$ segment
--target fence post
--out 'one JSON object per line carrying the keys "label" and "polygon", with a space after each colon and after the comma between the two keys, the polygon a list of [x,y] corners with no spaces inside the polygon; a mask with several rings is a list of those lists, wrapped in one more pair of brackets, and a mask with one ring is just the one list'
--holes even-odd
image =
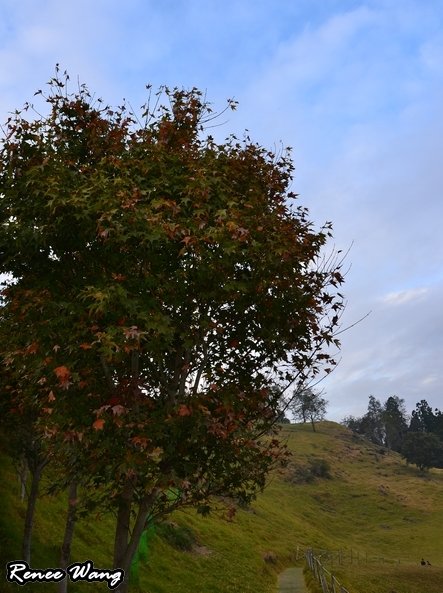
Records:
{"label": "fence post", "polygon": [[316,578],[319,579],[320,577],[319,563],[318,559],[315,559],[314,565],[315,569],[314,573]]}
{"label": "fence post", "polygon": [[324,574],[322,574],[321,577],[321,584],[323,592],[324,593],[330,593],[329,588],[327,581],[327,580]]}

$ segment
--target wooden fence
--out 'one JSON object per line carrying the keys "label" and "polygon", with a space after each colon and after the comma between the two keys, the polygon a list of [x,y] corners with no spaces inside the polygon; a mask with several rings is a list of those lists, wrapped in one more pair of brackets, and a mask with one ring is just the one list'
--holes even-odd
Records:
{"label": "wooden fence", "polygon": [[[315,549],[315,556],[321,561],[323,565],[327,565],[332,568],[336,565],[343,566],[357,564],[382,564],[386,563],[391,564],[400,564],[400,559],[391,559],[381,556],[373,556],[351,549],[327,550]],[[301,546],[298,546],[297,555],[300,559],[305,554],[300,552]]]}
{"label": "wooden fence", "polygon": [[324,567],[319,557],[315,555],[312,549],[308,549],[305,553],[307,563],[310,569],[321,586],[323,593],[350,593],[338,580],[333,574]]}
{"label": "wooden fence", "polygon": [[[342,567],[347,565],[358,564],[381,563],[400,564],[400,559],[394,560],[379,556],[368,556],[352,549],[342,549],[334,551],[330,550],[318,549],[306,548],[301,545],[297,545],[296,560],[300,560],[304,556],[309,568],[321,586],[323,593],[349,593],[347,589],[340,583],[333,573],[334,565]],[[329,570],[324,566],[328,565]]]}

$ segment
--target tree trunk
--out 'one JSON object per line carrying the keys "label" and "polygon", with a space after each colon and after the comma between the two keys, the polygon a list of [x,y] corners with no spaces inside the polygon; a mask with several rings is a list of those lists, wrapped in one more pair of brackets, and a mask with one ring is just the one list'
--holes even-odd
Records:
{"label": "tree trunk", "polygon": [[134,487],[130,480],[128,480],[125,485],[118,506],[117,519],[114,544],[114,568],[121,568],[121,564],[127,547],[129,537],[131,509],[134,492]]}
{"label": "tree trunk", "polygon": [[[114,548],[114,558],[113,569],[123,569],[125,576],[124,580],[115,591],[115,593],[127,593],[129,585],[130,568],[134,557],[139,545],[142,534],[146,527],[146,524],[151,506],[157,496],[156,490],[144,496],[140,504],[134,526],[130,535],[130,521],[129,523],[133,494],[133,486],[128,483],[126,486],[121,499],[118,511],[115,543]],[[130,489],[126,487],[130,485]]]}
{"label": "tree trunk", "polygon": [[[64,570],[69,566],[71,551],[71,547],[75,525],[77,518],[77,491],[78,485],[77,481],[72,481],[69,487],[68,496],[68,506],[65,529],[63,544],[62,543],[60,558],[60,568]],[[68,580],[66,578],[58,583],[58,593],[67,593]]]}
{"label": "tree trunk", "polygon": [[30,492],[28,498],[22,546],[22,559],[29,564],[31,563],[31,545],[35,511],[36,504],[41,476],[44,468],[47,464],[49,460],[45,459],[38,463],[37,462],[33,468],[30,468],[32,478]]}
{"label": "tree trunk", "polygon": [[26,485],[28,477],[29,470],[27,462],[25,457],[23,456],[19,461],[18,469],[17,470],[20,483],[20,497],[22,503],[25,499],[26,493]]}

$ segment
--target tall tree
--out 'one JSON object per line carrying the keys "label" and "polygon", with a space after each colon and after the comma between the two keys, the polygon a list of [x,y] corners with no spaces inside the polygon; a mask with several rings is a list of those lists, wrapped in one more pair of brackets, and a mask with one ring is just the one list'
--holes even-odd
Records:
{"label": "tall tree", "polygon": [[[283,454],[278,442],[268,434],[278,418],[280,392],[271,391],[270,376],[287,385],[319,373],[324,363],[335,364],[325,347],[338,342],[334,335],[344,301],[337,289],[343,280],[340,259],[320,256],[331,231],[329,223],[316,232],[305,208],[293,205],[296,196],[288,190],[294,168],[289,153],[275,155],[247,138],[241,141],[232,136],[219,145],[203,129],[214,116],[199,91],[164,90],[146,105],[141,121],[123,107],[112,109],[93,99],[85,87],[70,95],[66,80],[57,73],[45,98],[51,111],[48,116],[29,117],[30,107],[9,118],[1,154],[0,187],[0,271],[15,278],[6,285],[0,333],[11,337],[1,342],[5,381],[23,409],[37,406],[36,430],[56,456],[74,455],[64,484],[74,483],[85,467],[117,514],[113,565],[128,571],[146,522],[184,505],[199,506],[203,513],[212,494],[228,494],[248,501],[263,486],[268,471]],[[16,408],[10,405],[7,413],[14,416]]]}
{"label": "tall tree", "polygon": [[385,445],[394,451],[401,452],[403,440],[408,428],[407,419],[407,415],[404,400],[396,396],[391,396],[386,401],[383,407],[382,418],[384,426],[385,438]]}
{"label": "tall tree", "polygon": [[[51,459],[51,452],[43,435],[37,428],[40,407],[34,397],[35,389],[30,382],[25,390],[19,389],[12,375],[8,370],[9,362],[6,358],[2,367],[1,382],[2,386],[0,402],[0,417],[3,421],[1,425],[2,439],[2,447],[13,459],[17,467],[22,489],[22,499],[26,500],[26,509],[21,554],[24,561],[31,563],[31,545],[34,523],[34,516],[43,472]],[[27,374],[28,379],[34,376],[31,363],[24,370]],[[7,342],[12,340],[11,336],[0,334],[0,340]],[[28,485],[28,475],[31,479]]]}
{"label": "tall tree", "polygon": [[412,412],[411,420],[409,429],[413,432],[434,432],[436,421],[436,417],[431,407],[426,400],[423,399],[416,404],[416,408]]}
{"label": "tall tree", "polygon": [[443,412],[436,408],[434,411],[434,427],[433,431],[443,442]]}
{"label": "tall tree", "polygon": [[359,418],[356,418],[351,416],[344,419],[343,423],[356,433],[360,434],[376,444],[381,445],[385,445],[385,428],[383,420],[383,407],[380,401],[372,395],[370,395],[366,414]]}

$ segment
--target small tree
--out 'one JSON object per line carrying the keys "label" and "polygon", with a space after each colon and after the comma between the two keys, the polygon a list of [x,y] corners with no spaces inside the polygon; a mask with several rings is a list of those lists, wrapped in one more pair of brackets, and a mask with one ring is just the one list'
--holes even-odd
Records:
{"label": "small tree", "polygon": [[338,342],[334,336],[344,299],[336,290],[343,280],[337,259],[321,259],[321,252],[330,234],[330,224],[315,232],[304,208],[291,206],[296,196],[288,190],[294,168],[288,152],[277,156],[247,139],[240,141],[232,136],[219,145],[205,131],[205,124],[214,117],[199,91],[161,90],[153,106],[149,101],[140,120],[123,106],[113,110],[92,98],[85,86],[72,95],[58,72],[45,99],[50,109],[49,116],[28,117],[29,106],[9,119],[1,153],[0,186],[0,272],[12,275],[15,281],[7,282],[0,330],[6,417],[13,417],[20,410],[36,409],[32,429],[67,470],[60,484],[88,483],[102,493],[102,501],[117,512],[113,566],[125,569],[127,575],[146,523],[181,506],[195,506],[205,513],[212,495],[231,495],[247,502],[263,487],[267,473],[283,453],[270,431],[277,421],[281,392],[272,390],[269,375],[288,385],[320,372],[322,364],[334,362],[323,347]]}
{"label": "small tree", "polygon": [[385,446],[385,428],[383,420],[383,407],[380,401],[371,395],[369,396],[368,409],[366,414],[359,418],[351,416],[344,419],[342,423],[349,427],[352,431],[365,437],[375,444]]}
{"label": "small tree", "polygon": [[414,463],[422,471],[440,465],[443,457],[443,446],[439,438],[435,435],[431,433],[417,432],[409,432],[405,437],[403,444],[401,453],[408,463]]}
{"label": "small tree", "polygon": [[326,414],[326,409],[328,402],[322,397],[322,393],[313,390],[311,387],[299,390],[295,390],[292,398],[289,407],[295,419],[301,420],[304,424],[309,420],[315,433],[315,422],[323,420]]}

